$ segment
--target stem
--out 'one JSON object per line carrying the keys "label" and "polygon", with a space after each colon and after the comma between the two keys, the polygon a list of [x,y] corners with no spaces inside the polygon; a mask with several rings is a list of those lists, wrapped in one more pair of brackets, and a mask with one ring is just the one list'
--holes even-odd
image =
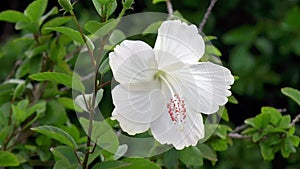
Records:
{"label": "stem", "polygon": [[166,0],[166,2],[168,13],[169,15],[173,15],[173,9],[172,5],[171,0]]}
{"label": "stem", "polygon": [[18,67],[21,65],[22,61],[21,60],[17,60],[14,65],[11,71],[7,77],[6,77],[5,81],[10,79],[15,73]]}
{"label": "stem", "polygon": [[89,123],[88,134],[87,141],[86,145],[88,149],[85,154],[84,160],[82,164],[83,169],[87,169],[88,167],[88,163],[87,165],[89,157],[89,156],[91,152],[90,152],[89,148],[91,145],[91,140],[93,125],[94,113],[94,109],[92,108],[90,112]]}
{"label": "stem", "polygon": [[100,89],[109,84],[111,84],[112,81],[106,81],[108,82],[100,83],[102,84],[98,86],[98,89]]}
{"label": "stem", "polygon": [[236,133],[229,133],[228,136],[232,138],[239,139],[251,139],[251,137],[249,136],[244,135]]}
{"label": "stem", "polygon": [[211,0],[210,4],[206,11],[204,16],[200,24],[199,25],[198,31],[201,32],[202,32],[203,29],[208,19],[209,15],[210,15],[212,10],[214,6],[217,1],[218,0]]}
{"label": "stem", "polygon": [[229,137],[237,139],[246,139],[250,140],[251,138],[251,136],[250,136],[239,134],[239,132],[245,129],[246,127],[247,129],[247,125],[246,124],[242,124],[244,125],[238,126],[237,126],[233,131],[228,134]]}
{"label": "stem", "polygon": [[[111,34],[111,32],[103,38],[103,42],[100,45],[98,49],[100,54],[99,57],[98,56],[96,60],[95,58],[92,51],[91,50],[87,45],[87,47],[93,63],[94,65],[94,77],[95,75],[94,83],[92,103],[91,106],[93,107],[89,107],[89,105],[86,101],[85,97],[84,96],[84,100],[89,112],[89,121],[88,134],[86,146],[87,146],[88,150],[85,154],[85,156],[82,165],[83,169],[87,169],[88,167],[88,163],[89,155],[94,152],[93,151],[95,146],[91,152],[89,149],[91,145],[92,132],[93,128],[93,124],[95,113],[94,105],[95,105],[96,100],[96,96],[98,89],[97,85],[98,73],[98,67],[100,66],[102,54],[105,45]],[[71,11],[71,13],[74,17],[76,23],[84,40],[85,44],[86,42],[86,40],[81,28],[73,11]],[[126,9],[123,8],[118,17],[117,20],[119,22],[121,18],[125,13]],[[103,18],[106,19],[105,22],[107,19],[107,17]]]}
{"label": "stem", "polygon": [[295,126],[298,121],[299,123],[300,119],[300,114],[298,114],[292,121],[290,125],[293,126]]}
{"label": "stem", "polygon": [[85,43],[88,50],[89,55],[91,58],[92,63],[94,67],[96,66],[95,59],[93,53],[93,52],[89,47],[87,43],[87,41],[82,29],[74,12],[71,10],[70,12],[74,19],[76,25],[79,30],[80,33],[83,39],[84,43]]}

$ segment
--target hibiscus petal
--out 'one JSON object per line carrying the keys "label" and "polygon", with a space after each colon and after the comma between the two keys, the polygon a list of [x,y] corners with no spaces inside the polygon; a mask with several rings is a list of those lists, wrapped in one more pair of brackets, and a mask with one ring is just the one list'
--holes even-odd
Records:
{"label": "hibiscus petal", "polygon": [[168,113],[168,112],[163,113],[156,121],[151,124],[151,129],[153,136],[159,143],[164,144],[171,144],[178,150],[180,150],[184,148],[184,147],[195,146],[202,137],[203,139],[205,132],[202,117],[200,113],[198,113],[187,110],[187,114],[185,121],[185,123],[182,129],[179,129],[177,125],[172,121]]}
{"label": "hibiscus petal", "polygon": [[130,83],[150,81],[153,80],[155,72],[157,71],[157,64],[154,55],[153,49],[147,44],[141,41],[135,41],[125,40],[119,45],[115,47],[114,52],[109,53],[110,65],[115,79],[120,83]]}
{"label": "hibiscus petal", "polygon": [[159,86],[157,86],[157,89],[151,90],[146,90],[127,91],[131,87],[121,85],[117,85],[112,91],[112,96],[115,107],[114,113],[112,115],[112,119],[118,120],[122,129],[130,134],[134,134],[143,132],[147,130],[152,122],[158,118],[163,111],[166,98],[160,93]]}
{"label": "hibiscus petal", "polygon": [[136,123],[130,120],[125,116],[119,113],[121,111],[116,108],[115,108],[112,114],[111,120],[117,120],[119,123],[123,131],[127,132],[128,134],[133,135],[140,133],[142,133],[148,130],[150,126],[150,124],[148,123],[140,124],[142,123]]}
{"label": "hibiscus petal", "polygon": [[159,64],[159,68],[170,64],[170,60],[164,57],[164,55],[169,54],[176,58],[182,62],[187,63],[194,63],[198,61],[202,57],[204,53],[205,47],[204,41],[198,31],[197,27],[194,25],[189,25],[179,20],[169,20],[171,21],[166,21],[162,23],[162,24],[158,30],[158,34],[154,49],[156,53],[156,58]]}
{"label": "hibiscus petal", "polygon": [[232,94],[229,90],[234,81],[234,79],[230,71],[225,67],[208,62],[200,62],[196,64],[189,65],[185,68],[182,68],[176,71],[170,73],[177,80],[180,85],[182,93],[183,93],[187,96],[186,100],[186,104],[190,105],[193,111],[201,112],[207,114],[215,113],[219,108],[219,106],[224,105],[229,100],[226,98]]}

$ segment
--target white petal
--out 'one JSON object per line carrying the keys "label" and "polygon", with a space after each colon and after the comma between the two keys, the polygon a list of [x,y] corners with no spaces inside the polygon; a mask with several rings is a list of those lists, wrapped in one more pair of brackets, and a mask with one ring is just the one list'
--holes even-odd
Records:
{"label": "white petal", "polygon": [[225,67],[208,62],[200,62],[196,64],[189,65],[185,68],[180,69],[171,73],[173,77],[177,79],[179,84],[181,85],[181,91],[186,97],[186,104],[190,105],[193,111],[201,112],[207,114],[215,113],[219,108],[219,106],[224,105],[229,100],[226,98],[232,94],[229,90],[234,81],[234,79],[230,71]]}
{"label": "white petal", "polygon": [[204,129],[203,120],[201,114],[187,110],[187,114],[185,123],[183,129],[181,130],[178,129],[178,126],[173,123],[168,113],[168,112],[163,113],[158,120],[151,124],[151,129],[153,136],[159,143],[164,144],[172,144],[177,150],[181,150],[185,147],[191,146],[195,146],[200,139],[204,137],[205,132]]}
{"label": "white petal", "polygon": [[122,129],[130,134],[134,134],[143,132],[147,130],[152,122],[158,118],[163,111],[163,107],[166,103],[165,98],[161,93],[157,85],[157,89],[151,90],[146,90],[128,91],[128,87],[121,85],[117,85],[112,91],[113,102],[115,106],[115,110],[112,116],[113,119],[117,119],[120,123]]}
{"label": "white petal", "polygon": [[120,114],[118,109],[116,108],[115,108],[112,114],[111,120],[117,120],[119,123],[123,131],[127,132],[128,134],[133,135],[140,133],[142,133],[148,130],[150,126],[150,124],[148,123],[143,124],[139,123],[134,123],[133,121],[127,120],[129,119]]}
{"label": "white petal", "polygon": [[130,83],[150,81],[153,80],[155,72],[157,71],[157,64],[154,55],[153,49],[147,44],[141,41],[133,41],[125,40],[119,45],[115,47],[114,52],[109,53],[110,65],[115,79],[120,83]]}
{"label": "white petal", "polygon": [[204,41],[198,31],[197,27],[194,25],[189,25],[179,20],[169,20],[171,21],[166,21],[162,23],[162,24],[158,30],[158,34],[154,49],[156,53],[156,58],[160,67],[166,66],[166,65],[170,64],[170,60],[163,56],[169,53],[169,54],[185,63],[194,63],[198,61],[203,55],[205,46]]}

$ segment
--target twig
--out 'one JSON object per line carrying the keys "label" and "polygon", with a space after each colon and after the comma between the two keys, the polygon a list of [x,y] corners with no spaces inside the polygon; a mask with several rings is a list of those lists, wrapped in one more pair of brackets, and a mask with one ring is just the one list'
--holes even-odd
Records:
{"label": "twig", "polygon": [[240,126],[237,126],[233,131],[228,134],[229,137],[237,139],[251,139],[251,136],[250,136],[239,134],[240,131],[244,130],[247,126],[248,125],[244,124]]}
{"label": "twig", "polygon": [[11,71],[7,77],[6,77],[5,81],[8,80],[14,75],[16,71],[19,66],[20,64],[21,66],[22,61],[21,60],[17,60],[14,65]]}
{"label": "twig", "polygon": [[230,133],[237,133],[241,131],[247,127],[247,125],[246,124],[242,124],[244,125],[238,126]]}
{"label": "twig", "polygon": [[171,0],[166,0],[166,2],[168,13],[169,15],[173,15],[173,9],[172,5]]}
{"label": "twig", "polygon": [[229,133],[228,136],[232,138],[239,139],[251,139],[251,137],[246,135],[244,135],[237,133]]}
{"label": "twig", "polygon": [[201,32],[202,32],[203,29],[208,19],[209,15],[210,15],[212,10],[214,6],[217,1],[218,0],[211,0],[210,4],[206,11],[204,16],[200,24],[199,25],[198,31]]}
{"label": "twig", "polygon": [[300,119],[300,114],[299,114],[292,120],[291,125],[291,126],[295,126],[298,121],[299,123]]}

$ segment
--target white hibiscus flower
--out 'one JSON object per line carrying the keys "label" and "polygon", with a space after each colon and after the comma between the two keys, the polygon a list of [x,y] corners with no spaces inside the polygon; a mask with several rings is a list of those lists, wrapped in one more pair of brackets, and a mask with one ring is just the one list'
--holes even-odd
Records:
{"label": "white hibiscus flower", "polygon": [[188,25],[178,20],[164,21],[158,30],[158,36],[154,48],[141,41],[125,40],[112,51],[109,56],[110,64],[115,80],[120,83],[112,91],[113,101],[115,108],[112,114],[112,118],[118,121],[123,131],[131,135],[144,132],[150,129],[155,139],[162,144],[171,144],[177,149],[182,149],[189,146],[195,146],[200,139],[204,137],[205,132],[201,113],[208,114],[214,113],[223,105],[228,101],[227,97],[231,95],[230,88],[234,81],[233,77],[227,68],[208,62],[197,62],[203,56],[205,45],[203,39],[199,34],[195,25]]}

